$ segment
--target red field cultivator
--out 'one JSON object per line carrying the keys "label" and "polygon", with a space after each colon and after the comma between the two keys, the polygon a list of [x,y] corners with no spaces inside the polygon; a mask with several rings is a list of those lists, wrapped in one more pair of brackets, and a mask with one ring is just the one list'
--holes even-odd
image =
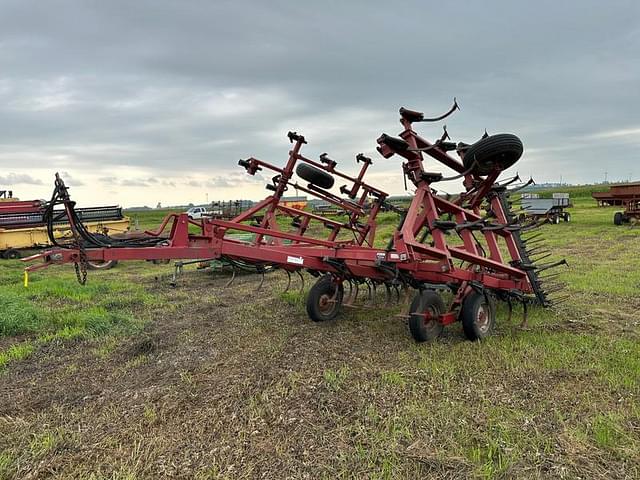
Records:
{"label": "red field cultivator", "polygon": [[[361,168],[355,177],[337,170],[337,163],[324,153],[317,162],[300,153],[307,139],[292,131],[287,135],[293,146],[283,168],[252,157],[238,162],[251,176],[260,171],[271,171],[270,196],[231,220],[212,219],[192,220],[185,214],[172,214],[166,217],[158,229],[136,239],[113,239],[90,234],[84,229],[62,180],[56,175],[55,190],[47,209],[63,204],[76,236],[74,246],[62,245],[27,260],[43,259],[45,263],[28,266],[28,272],[53,264],[74,263],[80,282],[85,282],[87,261],[167,259],[218,260],[239,269],[249,269],[259,273],[280,268],[288,274],[305,270],[318,278],[306,297],[307,312],[313,321],[333,320],[342,306],[353,305],[361,288],[365,288],[372,303],[377,289],[384,287],[388,299],[400,299],[402,291],[417,290],[406,314],[412,335],[420,342],[437,337],[445,325],[461,320],[466,337],[475,341],[490,334],[495,324],[497,299],[508,302],[510,316],[512,302],[523,303],[525,318],[528,304],[551,305],[549,295],[561,287],[547,283],[553,276],[543,272],[567,262],[537,263],[550,254],[541,247],[539,235],[529,232],[539,224],[520,225],[508,199],[519,177],[497,182],[501,172],[515,163],[523,153],[522,142],[513,134],[486,135],[474,144],[452,143],[446,131],[432,144],[413,131],[413,123],[439,121],[455,111],[456,106],[438,118],[425,118],[421,113],[400,108],[402,131],[397,138],[384,134],[377,140],[379,153],[385,158],[401,157],[404,176],[415,186],[415,193],[386,247],[376,244],[377,217],[387,200],[387,193],[363,181],[372,160],[360,153],[355,157]],[[331,219],[282,205],[281,198],[290,187],[346,211],[345,219]],[[434,188],[439,182],[461,178],[465,191],[453,199],[439,196]],[[425,155],[456,172],[450,178],[424,168]],[[232,235],[238,232],[254,235],[252,241],[240,241]],[[338,194],[331,192],[337,178],[342,184]],[[190,233],[189,227],[197,227],[198,233]]]}

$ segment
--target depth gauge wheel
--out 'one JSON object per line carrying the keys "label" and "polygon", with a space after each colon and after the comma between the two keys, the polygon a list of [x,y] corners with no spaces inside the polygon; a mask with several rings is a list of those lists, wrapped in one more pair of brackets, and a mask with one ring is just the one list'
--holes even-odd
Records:
{"label": "depth gauge wheel", "polygon": [[460,313],[460,318],[466,338],[472,341],[481,340],[489,336],[494,331],[496,320],[495,316],[496,310],[494,301],[487,295],[472,290],[463,301]]}
{"label": "depth gauge wheel", "polygon": [[342,284],[338,282],[330,275],[324,275],[313,285],[308,294],[306,302],[306,311],[313,322],[321,322],[334,319],[338,313],[343,300],[344,290]]}
{"label": "depth gauge wheel", "polygon": [[440,336],[443,330],[443,326],[438,317],[445,312],[445,305],[440,295],[432,289],[417,293],[412,302],[410,307],[409,326],[410,331],[414,339],[418,342],[423,342],[432,340]]}
{"label": "depth gauge wheel", "polygon": [[570,213],[566,212],[565,213],[563,218],[565,222],[569,223],[571,221],[571,217]]}

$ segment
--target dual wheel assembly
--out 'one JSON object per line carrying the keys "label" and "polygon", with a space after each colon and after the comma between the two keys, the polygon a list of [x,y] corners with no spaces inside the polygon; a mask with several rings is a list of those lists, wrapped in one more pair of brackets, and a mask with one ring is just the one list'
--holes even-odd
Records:
{"label": "dual wheel assembly", "polygon": [[[423,290],[417,292],[410,306],[408,323],[411,334],[417,342],[422,342],[434,340],[440,336],[444,328],[441,318],[448,311],[440,294],[433,290]],[[484,339],[493,332],[496,322],[496,305],[491,295],[473,290],[464,297],[458,313],[458,319],[462,324],[465,337],[472,341]],[[310,290],[307,297],[306,308],[309,317],[316,322],[328,321],[334,319],[339,312],[344,295],[344,290],[341,282],[337,281],[330,275],[323,275]]]}

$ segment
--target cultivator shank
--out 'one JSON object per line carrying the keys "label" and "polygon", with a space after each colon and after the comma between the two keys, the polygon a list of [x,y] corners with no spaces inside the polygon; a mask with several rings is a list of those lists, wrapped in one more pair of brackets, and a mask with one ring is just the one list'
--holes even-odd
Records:
{"label": "cultivator shank", "polygon": [[[337,169],[338,163],[325,153],[316,162],[300,153],[307,139],[295,132],[287,134],[292,146],[285,166],[279,167],[253,157],[238,162],[250,175],[269,170],[273,175],[267,187],[272,193],[262,201],[230,220],[206,218],[192,221],[186,214],[169,214],[157,230],[147,232],[142,238],[123,240],[99,239],[83,230],[63,182],[57,176],[55,192],[49,208],[63,204],[76,236],[75,244],[54,249],[32,258],[42,258],[44,263],[26,268],[31,271],[55,263],[81,263],[90,260],[170,259],[217,260],[228,264],[235,268],[250,269],[262,274],[278,268],[288,273],[287,290],[291,282],[291,273],[305,270],[319,278],[307,296],[307,312],[314,322],[335,318],[341,306],[353,307],[360,292],[366,291],[367,304],[374,307],[379,287],[385,288],[386,302],[408,297],[411,287],[417,291],[405,314],[412,334],[419,342],[439,336],[444,325],[460,320],[469,339],[480,339],[490,334],[495,323],[495,300],[514,301],[548,306],[550,289],[538,274],[564,262],[537,265],[534,260],[542,258],[525,233],[537,225],[521,225],[511,210],[508,186],[520,179],[516,177],[501,184],[497,182],[501,172],[519,160],[523,150],[519,139],[511,134],[488,135],[471,145],[451,142],[447,130],[435,143],[430,143],[413,130],[413,122],[439,121],[457,109],[455,102],[450,111],[439,117],[426,119],[422,113],[404,109],[400,110],[403,131],[396,137],[383,134],[378,140],[378,151],[386,159],[401,157],[404,177],[415,186],[415,193],[387,245],[383,247],[376,243],[377,218],[389,195],[363,180],[373,160],[360,153],[355,157],[360,171],[353,177]],[[344,218],[330,219],[283,205],[282,197],[290,187],[346,211]],[[453,199],[437,195],[438,182],[461,178],[465,191]],[[455,171],[454,177],[445,177],[441,172],[424,170],[427,157]],[[233,238],[238,232],[253,235],[250,241]],[[441,291],[451,291],[451,300],[445,305]],[[346,183],[339,187],[339,194],[332,192],[336,179]],[[198,227],[198,234],[189,233],[189,225]]]}

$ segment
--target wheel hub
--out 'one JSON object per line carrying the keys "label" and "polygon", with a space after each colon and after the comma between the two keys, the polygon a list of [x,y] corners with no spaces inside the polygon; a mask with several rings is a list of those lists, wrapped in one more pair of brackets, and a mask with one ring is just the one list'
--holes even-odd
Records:
{"label": "wheel hub", "polygon": [[489,327],[490,323],[490,314],[488,305],[484,304],[481,304],[478,309],[476,316],[476,325],[479,331],[483,332],[483,333],[487,331]]}

